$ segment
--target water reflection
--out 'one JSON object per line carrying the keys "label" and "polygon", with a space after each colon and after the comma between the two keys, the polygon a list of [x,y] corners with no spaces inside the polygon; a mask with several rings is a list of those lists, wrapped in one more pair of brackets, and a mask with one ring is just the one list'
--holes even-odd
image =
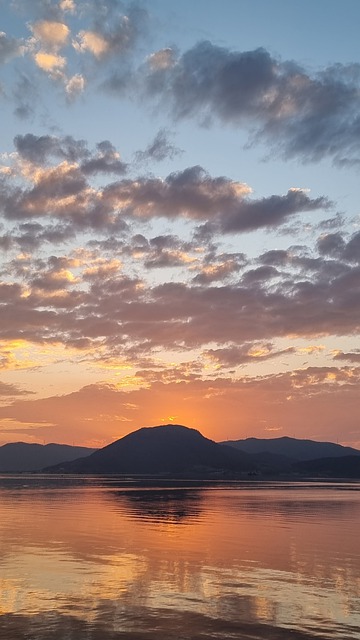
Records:
{"label": "water reflection", "polygon": [[192,489],[174,489],[156,488],[150,489],[108,491],[107,496],[119,503],[119,508],[126,511],[133,517],[142,521],[148,519],[154,522],[165,522],[173,524],[184,524],[190,519],[198,518],[202,510],[201,505],[204,499],[200,490]]}
{"label": "water reflection", "polygon": [[[265,624],[229,621],[225,618],[215,618],[194,613],[186,614],[175,612],[170,614],[167,610],[148,611],[143,609],[128,611],[121,608],[114,610],[114,606],[104,605],[94,621],[89,621],[69,615],[60,615],[55,612],[33,616],[17,615],[18,616],[4,615],[0,620],[0,631],[7,640],[26,640],[34,638],[38,640],[80,640],[193,640],[217,640],[226,638],[230,640],[289,640],[289,630]],[[291,640],[313,640],[314,635],[299,631],[292,631]]]}
{"label": "water reflection", "polygon": [[215,486],[151,486],[145,481],[137,488],[132,480],[81,478],[72,485],[60,478],[58,484],[47,484],[44,479],[30,480],[14,478],[5,480],[6,488],[0,487],[0,637],[6,640],[104,640],[127,639],[202,640],[220,638],[265,638],[272,640],[318,638],[358,638],[360,630],[360,557],[357,532],[360,525],[360,492],[332,486],[297,487],[247,484],[225,488],[222,484]]}

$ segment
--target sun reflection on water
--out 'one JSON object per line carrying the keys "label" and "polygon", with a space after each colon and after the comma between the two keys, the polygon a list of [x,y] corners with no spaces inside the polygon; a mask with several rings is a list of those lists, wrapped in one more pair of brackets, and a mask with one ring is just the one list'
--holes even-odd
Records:
{"label": "sun reflection on water", "polygon": [[98,486],[93,480],[80,486],[33,488],[31,478],[27,487],[0,490],[1,521],[0,526],[0,624],[19,616],[34,620],[52,613],[58,621],[71,618],[94,628],[107,619],[107,629],[132,632],[149,624],[167,625],[178,616],[207,620],[206,626],[218,625],[263,625],[276,631],[290,629],[299,634],[316,633],[320,638],[339,637],[339,628],[347,629],[347,637],[355,639],[360,629],[360,560],[355,529],[360,523],[360,492],[338,493],[334,490],[309,491],[272,489],[192,487],[160,487]]}

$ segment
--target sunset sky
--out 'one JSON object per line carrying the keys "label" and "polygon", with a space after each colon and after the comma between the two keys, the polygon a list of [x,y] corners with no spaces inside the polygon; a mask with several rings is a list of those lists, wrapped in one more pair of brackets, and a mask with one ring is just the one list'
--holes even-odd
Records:
{"label": "sunset sky", "polygon": [[214,440],[285,436],[330,441],[360,447],[360,55],[359,40],[360,4],[359,0],[153,0],[131,3],[114,0],[0,0],[0,97],[1,103],[0,218],[0,444],[16,441],[102,446],[140,427],[174,422],[196,428]]}

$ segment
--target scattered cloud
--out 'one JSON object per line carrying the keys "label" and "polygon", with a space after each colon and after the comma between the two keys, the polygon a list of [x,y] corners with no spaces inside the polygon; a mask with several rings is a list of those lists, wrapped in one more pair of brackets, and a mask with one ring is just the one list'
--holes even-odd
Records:
{"label": "scattered cloud", "polygon": [[358,164],[360,160],[359,129],[358,121],[360,64],[343,65],[337,64],[312,74],[295,62],[276,59],[264,47],[249,51],[235,51],[204,41],[197,44],[175,58],[172,51],[166,50],[149,58],[147,75],[145,80],[147,94],[169,108],[176,119],[197,118],[217,119],[229,125],[255,128],[254,141],[265,141],[286,157],[299,157],[306,161],[318,161],[328,156],[338,164]]}
{"label": "scattered cloud", "polygon": [[22,41],[14,38],[9,37],[5,32],[0,31],[0,64],[4,64],[10,60],[14,57],[22,55],[24,52],[24,45]]}
{"label": "scattered cloud", "polygon": [[11,398],[19,396],[29,395],[31,392],[18,388],[16,385],[5,383],[1,381],[0,382],[0,397],[4,398]]}
{"label": "scattered cloud", "polygon": [[[353,173],[360,166],[359,107],[360,64],[352,62],[318,66],[308,53],[311,66],[278,56],[263,48],[242,50],[194,40],[199,30],[158,32],[157,7],[119,1],[18,0],[6,6],[4,26],[14,28],[14,36],[0,32],[0,63],[4,71],[0,92],[3,108],[5,146],[0,159],[0,367],[2,371],[0,415],[7,439],[20,428],[30,438],[69,439],[109,441],[144,423],[160,424],[166,415],[219,437],[219,426],[227,422],[226,437],[251,429],[260,436],[274,428],[303,437],[337,433],[341,423],[349,440],[359,414],[359,350],[355,347],[360,328],[360,234]],[[31,399],[23,386],[24,376],[34,372]],[[257,165],[256,144],[268,163]],[[322,163],[318,174],[307,163]]]}
{"label": "scattered cloud", "polygon": [[[196,379],[164,382],[157,380],[153,371],[151,384],[132,390],[125,390],[112,384],[93,384],[66,395],[30,400],[14,400],[11,404],[0,408],[0,418],[4,421],[12,420],[18,424],[29,425],[28,434],[61,442],[74,441],[74,435],[78,442],[93,441],[103,444],[116,439],[140,426],[160,424],[164,415],[173,415],[170,407],[177,407],[177,421],[201,429],[216,440],[244,437],[248,434],[250,424],[252,434],[261,437],[275,424],[278,430],[300,437],[319,439],[325,430],[335,441],[339,422],[347,428],[341,432],[344,439],[351,438],[351,431],[357,428],[357,417],[359,408],[359,368],[325,368],[300,369],[294,372],[255,378],[244,378],[237,380],[226,378],[207,381]],[[219,432],[219,425],[223,425],[224,415],[226,415],[226,430]],[[103,409],[106,405],[107,420],[103,420]],[[228,406],[232,406],[232,415],[228,413]]]}
{"label": "scattered cloud", "polygon": [[99,61],[105,60],[112,56],[120,56],[132,50],[136,45],[139,39],[145,32],[147,27],[148,17],[146,9],[134,3],[130,4],[125,8],[125,12],[118,11],[124,6],[117,2],[100,5],[94,4],[94,25],[92,29],[86,30],[80,30],[73,42],[74,49],[80,53],[90,53]]}
{"label": "scattered cloud", "polygon": [[335,360],[346,361],[354,363],[360,362],[360,350],[356,350],[354,351],[345,353],[341,351],[336,351],[334,354],[333,359]]}
{"label": "scattered cloud", "polygon": [[167,158],[172,159],[181,154],[181,150],[175,147],[169,140],[169,132],[165,129],[160,129],[151,143],[148,145],[144,151],[138,151],[136,154],[136,160],[141,162],[147,160],[161,162]]}
{"label": "scattered cloud", "polygon": [[31,25],[30,28],[33,34],[35,41],[44,47],[55,52],[59,51],[62,47],[66,45],[70,35],[69,27],[65,24],[60,22],[42,20]]}

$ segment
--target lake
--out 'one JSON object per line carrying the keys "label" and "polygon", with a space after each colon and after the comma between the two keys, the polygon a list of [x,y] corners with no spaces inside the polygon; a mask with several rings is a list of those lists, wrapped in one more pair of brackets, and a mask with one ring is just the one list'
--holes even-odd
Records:
{"label": "lake", "polygon": [[159,481],[155,487],[145,480],[137,483],[130,479],[20,475],[0,477],[0,637],[6,640],[153,640],[265,639],[269,640],[344,639],[360,638],[360,483],[281,482],[201,483]]}

